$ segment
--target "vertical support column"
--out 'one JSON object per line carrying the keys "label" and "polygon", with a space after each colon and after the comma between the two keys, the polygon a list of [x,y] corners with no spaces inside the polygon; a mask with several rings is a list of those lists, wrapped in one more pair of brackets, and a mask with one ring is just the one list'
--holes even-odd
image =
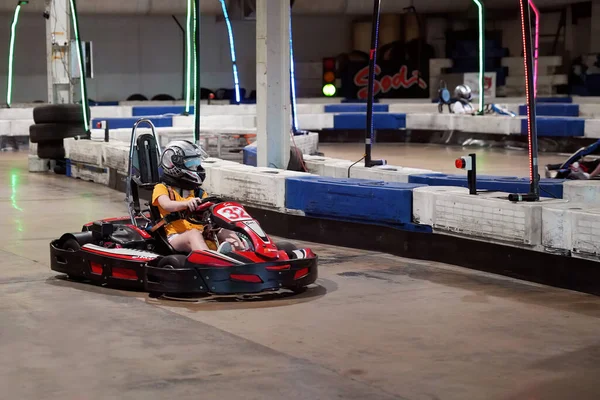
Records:
{"label": "vertical support column", "polygon": [[47,66],[48,88],[48,102],[56,104],[65,104],[73,102],[73,87],[71,83],[69,67],[71,64],[70,52],[71,32],[71,27],[69,11],[69,0],[46,0],[46,10],[49,14],[49,18],[46,20]]}
{"label": "vertical support column", "polygon": [[200,107],[201,91],[200,66],[201,50],[201,31],[200,27],[201,21],[201,15],[200,0],[194,0],[194,61],[194,71],[195,75],[194,82],[194,96],[195,101],[194,110],[194,116],[195,120],[194,127],[194,143],[199,144],[200,136],[200,123],[201,111]]}
{"label": "vertical support column", "polygon": [[590,53],[600,53],[600,24],[595,22],[600,21],[600,0],[592,0],[591,20],[590,45]]}
{"label": "vertical support column", "polygon": [[289,161],[291,120],[290,99],[290,31],[289,27],[290,9],[289,0],[257,0],[256,12],[257,70],[257,166],[286,169]]}

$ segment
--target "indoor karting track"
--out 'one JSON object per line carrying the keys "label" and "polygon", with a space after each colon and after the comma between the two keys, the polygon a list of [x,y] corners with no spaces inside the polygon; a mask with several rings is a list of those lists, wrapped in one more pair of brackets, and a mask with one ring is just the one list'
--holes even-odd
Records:
{"label": "indoor karting track", "polygon": [[600,364],[600,298],[445,265],[408,260],[377,253],[310,244],[321,258],[319,284],[302,295],[291,297],[272,295],[259,299],[227,299],[189,302],[149,299],[145,293],[131,293],[65,281],[49,270],[49,242],[63,232],[80,229],[82,224],[95,219],[125,214],[124,195],[99,185],[58,176],[27,173],[27,153],[0,153],[0,358],[0,387],[6,399],[328,399],[596,399]]}

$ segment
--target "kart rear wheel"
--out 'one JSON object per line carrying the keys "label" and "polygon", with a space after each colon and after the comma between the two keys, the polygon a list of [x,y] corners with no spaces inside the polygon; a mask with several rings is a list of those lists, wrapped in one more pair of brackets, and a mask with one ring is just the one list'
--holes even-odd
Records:
{"label": "kart rear wheel", "polygon": [[[76,239],[72,238],[65,241],[66,242],[62,245],[62,249],[68,251],[75,252],[80,251],[81,247],[79,243]],[[67,274],[67,276],[70,280],[77,281],[81,281],[85,279],[86,278],[82,275],[71,274]]]}
{"label": "kart rear wheel", "polygon": [[160,260],[157,266],[158,268],[171,269],[177,269],[184,268],[187,256],[183,255],[170,255]]}

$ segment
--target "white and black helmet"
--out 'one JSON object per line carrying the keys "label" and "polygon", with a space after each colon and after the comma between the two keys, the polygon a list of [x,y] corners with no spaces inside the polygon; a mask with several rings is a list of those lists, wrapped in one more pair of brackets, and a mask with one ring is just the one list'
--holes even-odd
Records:
{"label": "white and black helmet", "polygon": [[169,143],[163,152],[161,159],[162,177],[164,182],[171,186],[189,190],[195,189],[201,185],[206,176],[202,163],[208,156],[204,150],[199,146],[189,141],[183,140],[180,140]]}
{"label": "white and black helmet", "polygon": [[465,84],[461,84],[456,87],[454,93],[456,99],[461,100],[471,101],[472,99],[472,92],[471,88],[467,85]]}

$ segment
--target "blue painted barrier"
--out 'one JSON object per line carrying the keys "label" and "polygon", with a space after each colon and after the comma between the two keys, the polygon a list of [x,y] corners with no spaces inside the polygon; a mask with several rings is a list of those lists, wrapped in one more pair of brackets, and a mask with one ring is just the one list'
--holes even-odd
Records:
{"label": "blue painted barrier", "polygon": [[[525,193],[529,192],[529,178],[525,178],[498,176],[490,176],[482,175],[477,177],[477,188],[481,190],[486,190],[513,193]],[[409,183],[422,184],[432,186],[443,186],[468,187],[467,179],[466,175],[449,175],[436,173],[434,174],[409,175]],[[548,197],[563,198],[563,186],[564,180],[558,179],[540,179],[541,196]]]}
{"label": "blue painted barrier", "polygon": [[[92,119],[91,128],[97,128],[97,124],[102,121],[106,121],[108,123],[109,129],[132,128],[139,119],[138,117],[127,117],[123,118],[98,118]],[[148,119],[157,127],[173,127],[173,117],[149,117]]]}
{"label": "blue painted barrier", "polygon": [[[132,107],[132,116],[137,117],[160,116],[168,114],[175,114],[179,115],[183,114],[185,110],[185,106],[173,105],[169,105],[167,106],[136,106]],[[194,113],[194,108],[192,105],[190,108],[190,115]]]}
{"label": "blue painted barrier", "polygon": [[[324,113],[367,113],[367,104],[330,104],[324,106]],[[373,112],[389,112],[389,104],[373,104]]]}
{"label": "blue painted barrier", "polygon": [[[536,116],[564,117],[579,117],[579,105],[577,104],[538,103],[536,106]],[[519,105],[519,115],[526,116],[527,114],[527,105]]]}
{"label": "blue painted barrier", "polygon": [[[537,117],[537,132],[538,136],[569,137],[575,137],[584,136],[585,126],[585,119],[581,118],[557,117]],[[527,119],[521,119],[521,134],[527,134]]]}
{"label": "blue painted barrier", "polygon": [[570,97],[539,97],[535,99],[537,103],[573,103],[573,99]]}
{"label": "blue painted barrier", "polygon": [[425,185],[405,183],[398,183],[358,179],[331,178],[327,177],[310,176],[308,177],[291,177],[286,179],[286,208],[303,211],[307,216],[353,221],[412,229],[412,189]]}
{"label": "blue painted barrier", "polygon": [[251,146],[249,145],[244,147],[243,152],[243,164],[252,166],[256,167],[257,165],[257,146]]}
{"label": "blue painted barrier", "polygon": [[[359,129],[364,130],[366,126],[366,113],[344,113],[342,114],[334,114],[334,130],[344,130]],[[394,113],[373,113],[373,121],[374,129],[406,129],[406,114]]]}

